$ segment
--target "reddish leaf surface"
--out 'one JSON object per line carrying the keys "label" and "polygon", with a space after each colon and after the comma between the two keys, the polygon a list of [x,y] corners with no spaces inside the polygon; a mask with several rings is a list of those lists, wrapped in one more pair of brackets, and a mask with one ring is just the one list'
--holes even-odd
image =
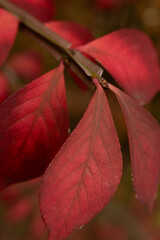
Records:
{"label": "reddish leaf surface", "polygon": [[58,153],[55,159],[51,163],[46,172],[42,185],[40,193],[40,202],[41,214],[45,221],[49,231],[49,240],[56,240],[65,238],[73,231],[86,223],[99,212],[103,209],[116,190],[121,178],[122,170],[122,160],[119,142],[105,94],[100,85],[95,93],[81,121]]}
{"label": "reddish leaf surface", "polygon": [[13,95],[1,105],[0,110],[0,166],[1,164],[0,173],[0,189],[12,183],[25,180],[36,177],[43,173],[43,172],[68,136],[68,115],[66,103],[64,83],[63,72],[63,65],[37,79]]}
{"label": "reddish leaf surface", "polygon": [[12,46],[14,42],[15,38],[17,32],[18,22],[17,18],[12,15],[4,10],[0,8],[0,67],[4,62],[9,53]]}
{"label": "reddish leaf surface", "polygon": [[10,86],[8,78],[1,72],[0,73],[0,103],[4,100],[9,96],[10,88]]}
{"label": "reddish leaf surface", "polygon": [[20,52],[15,54],[9,61],[10,67],[12,67],[12,70],[22,78],[25,80],[30,81],[37,78],[41,75],[43,67],[43,62],[41,57],[37,52],[31,51],[23,51],[25,52]]}
{"label": "reddish leaf surface", "polygon": [[48,21],[52,19],[54,14],[54,1],[52,0],[9,0],[12,2],[21,8],[22,8],[27,11],[35,17],[41,21],[46,22],[44,21]]}
{"label": "reddish leaf surface", "polygon": [[6,220],[9,222],[16,223],[21,221],[27,217],[30,213],[32,209],[33,205],[32,201],[30,201],[32,200],[26,197],[24,197],[22,198],[17,202],[12,207],[8,212],[6,216]]}
{"label": "reddish leaf surface", "polygon": [[127,93],[142,103],[147,103],[153,97],[156,92],[160,90],[160,70],[158,62],[158,57],[156,52],[149,38],[143,33],[137,30],[131,29],[125,29],[117,31],[93,41],[86,45],[81,47],[80,50],[87,53],[99,61],[110,73],[113,76],[120,86],[122,86]]}
{"label": "reddish leaf surface", "polygon": [[72,48],[74,48],[87,43],[92,40],[93,40],[93,36],[89,30],[82,26],[78,24],[72,22],[66,21],[53,21],[45,24],[49,29],[55,32],[62,37],[68,41],[72,43]]}
{"label": "reddish leaf surface", "polygon": [[156,195],[159,182],[160,174],[160,126],[152,116],[134,100],[117,88],[110,84],[109,83],[110,88],[115,94],[118,100],[123,112],[127,126],[129,139],[131,160],[133,175],[133,181],[135,190],[137,195],[139,199],[149,204],[150,209],[152,209]]}

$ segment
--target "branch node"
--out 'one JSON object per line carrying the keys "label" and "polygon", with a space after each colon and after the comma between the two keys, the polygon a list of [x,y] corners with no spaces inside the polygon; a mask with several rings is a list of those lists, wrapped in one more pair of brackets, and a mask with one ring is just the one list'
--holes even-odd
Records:
{"label": "branch node", "polygon": [[99,83],[102,87],[106,89],[110,87],[109,86],[107,80],[100,76],[97,77]]}

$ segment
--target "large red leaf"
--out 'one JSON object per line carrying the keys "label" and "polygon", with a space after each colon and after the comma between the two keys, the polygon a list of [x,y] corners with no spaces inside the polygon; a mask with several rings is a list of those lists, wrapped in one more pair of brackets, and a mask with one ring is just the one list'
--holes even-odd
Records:
{"label": "large red leaf", "polygon": [[158,62],[158,57],[152,43],[148,37],[143,33],[137,30],[131,29],[125,29],[117,31],[93,41],[86,45],[81,47],[80,50],[87,53],[99,61],[110,73],[113,76],[120,86],[122,86],[127,93],[142,103],[146,103],[153,97],[156,92],[160,90],[160,70]]}
{"label": "large red leaf", "polygon": [[4,62],[9,53],[12,46],[14,42],[15,38],[17,32],[18,22],[17,18],[12,15],[4,10],[0,8],[0,67]]}
{"label": "large red leaf", "polygon": [[36,177],[43,173],[49,163],[68,136],[68,115],[66,103],[64,83],[63,72],[63,65],[37,79],[13,95],[1,105],[0,110],[0,189],[12,183]]}
{"label": "large red leaf", "polygon": [[35,17],[43,22],[48,21],[52,19],[54,14],[54,1],[52,0],[10,0],[10,1],[27,11]]}
{"label": "large red leaf", "polygon": [[93,40],[93,36],[89,30],[82,26],[73,22],[65,21],[52,21],[44,24],[51,30],[55,32],[62,37],[68,41],[72,43],[72,48],[74,48],[87,43],[92,40]]}
{"label": "large red leaf", "polygon": [[133,175],[133,181],[135,190],[137,195],[139,199],[149,204],[149,207],[152,209],[156,195],[159,182],[160,174],[160,126],[152,116],[133,99],[117,88],[109,84],[110,89],[114,92],[119,102],[123,112],[127,126],[129,139],[131,160]]}
{"label": "large red leaf", "polygon": [[116,190],[121,178],[122,170],[122,160],[120,147],[116,132],[108,104],[105,94],[100,85],[98,88],[95,93],[81,121],[58,153],[55,159],[51,163],[46,172],[43,181],[40,193],[40,204],[41,212],[49,231],[49,240],[56,240],[65,238],[76,229],[85,224],[99,212],[103,209]]}

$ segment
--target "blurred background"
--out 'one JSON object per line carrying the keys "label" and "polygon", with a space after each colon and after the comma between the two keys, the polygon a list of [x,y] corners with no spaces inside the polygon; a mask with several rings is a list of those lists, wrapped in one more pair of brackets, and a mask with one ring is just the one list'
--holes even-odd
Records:
{"label": "blurred background", "polygon": [[[137,200],[133,189],[132,182],[127,134],[125,124],[121,112],[113,95],[108,92],[107,96],[111,107],[121,144],[122,148],[124,165],[123,172],[123,177],[116,193],[104,210],[89,223],[74,233],[67,239],[74,240],[160,240],[160,194],[158,194],[153,212],[149,212],[146,205]],[[75,0],[54,0],[53,4],[54,8],[54,13],[53,20],[61,20],[72,21],[82,25],[90,30],[94,38],[100,37],[113,31],[124,28],[135,28],[143,31],[150,36],[154,44],[159,56],[160,56],[160,0],[83,0],[79,1]],[[0,194],[0,240],[43,240],[47,239],[47,232],[43,222],[41,219],[38,206],[38,194],[41,178],[26,182],[14,185],[9,187]],[[15,44],[0,74],[0,103],[9,96],[9,95],[41,75],[59,65],[50,54],[40,46],[29,36],[24,31],[20,30],[17,36]],[[72,78],[71,74],[65,71],[66,79],[67,99],[70,113],[71,131],[72,131],[82,116],[91,98],[93,92],[88,89],[80,88]],[[160,123],[160,94],[157,94],[153,99],[146,107]]]}

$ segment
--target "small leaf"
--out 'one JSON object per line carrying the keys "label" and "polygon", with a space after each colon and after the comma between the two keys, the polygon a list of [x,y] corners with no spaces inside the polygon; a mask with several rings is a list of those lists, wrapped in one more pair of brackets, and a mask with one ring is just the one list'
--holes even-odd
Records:
{"label": "small leaf", "polygon": [[17,31],[18,25],[18,21],[16,17],[15,17],[11,14],[4,10],[0,8],[0,67],[4,62],[8,55],[14,42]]}
{"label": "small leaf", "polygon": [[64,239],[76,229],[85,224],[105,207],[109,200],[113,195],[116,190],[121,178],[122,170],[122,160],[119,142],[117,136],[111,114],[105,94],[101,86],[97,86],[98,88],[95,93],[82,119],[50,165],[48,168],[44,177],[40,192],[40,203],[41,213],[49,231],[49,240],[53,240]]}
{"label": "small leaf", "polygon": [[52,0],[10,0],[11,2],[15,4],[21,8],[22,8],[38,19],[43,22],[48,21],[52,19],[54,14],[54,1]]}
{"label": "small leaf", "polygon": [[146,103],[150,101],[153,96],[160,90],[160,70],[158,62],[158,57],[152,43],[148,37],[143,33],[137,30],[131,29],[126,29],[122,30],[119,30],[91,42],[86,45],[79,48],[83,52],[87,53],[99,61],[108,71],[115,79],[118,83],[128,94],[136,99],[142,103]]}
{"label": "small leaf", "polygon": [[17,223],[24,220],[31,212],[31,211],[33,207],[33,203],[30,199],[25,196],[26,197],[22,197],[19,201],[15,202],[13,206],[9,209],[7,215],[6,213],[6,218],[7,222],[11,222],[13,224]]}
{"label": "small leaf", "polygon": [[53,31],[62,37],[66,40],[72,43],[72,48],[74,48],[87,43],[92,40],[93,40],[93,36],[89,30],[79,24],[73,23],[75,22],[63,21],[54,21],[46,23],[45,22],[46,27]]}
{"label": "small leaf", "polygon": [[0,110],[0,189],[12,183],[30,179],[41,175],[68,136],[68,113],[66,103],[64,82],[63,73],[63,65],[37,79],[13,95],[1,105]]}
{"label": "small leaf", "polygon": [[110,84],[109,85],[110,89],[114,92],[122,109],[125,119],[127,126],[128,133],[129,139],[130,150],[131,160],[133,175],[133,181],[135,190],[137,195],[139,199],[149,204],[150,209],[152,209],[156,195],[159,182],[160,174],[160,126],[152,116],[133,99],[117,88]]}
{"label": "small leaf", "polygon": [[17,74],[22,78],[27,81],[29,81],[33,80],[37,78],[41,75],[43,67],[43,62],[42,57],[38,53],[34,51],[28,50],[29,51],[25,51],[14,54],[10,60],[9,59],[9,64],[13,71]]}

